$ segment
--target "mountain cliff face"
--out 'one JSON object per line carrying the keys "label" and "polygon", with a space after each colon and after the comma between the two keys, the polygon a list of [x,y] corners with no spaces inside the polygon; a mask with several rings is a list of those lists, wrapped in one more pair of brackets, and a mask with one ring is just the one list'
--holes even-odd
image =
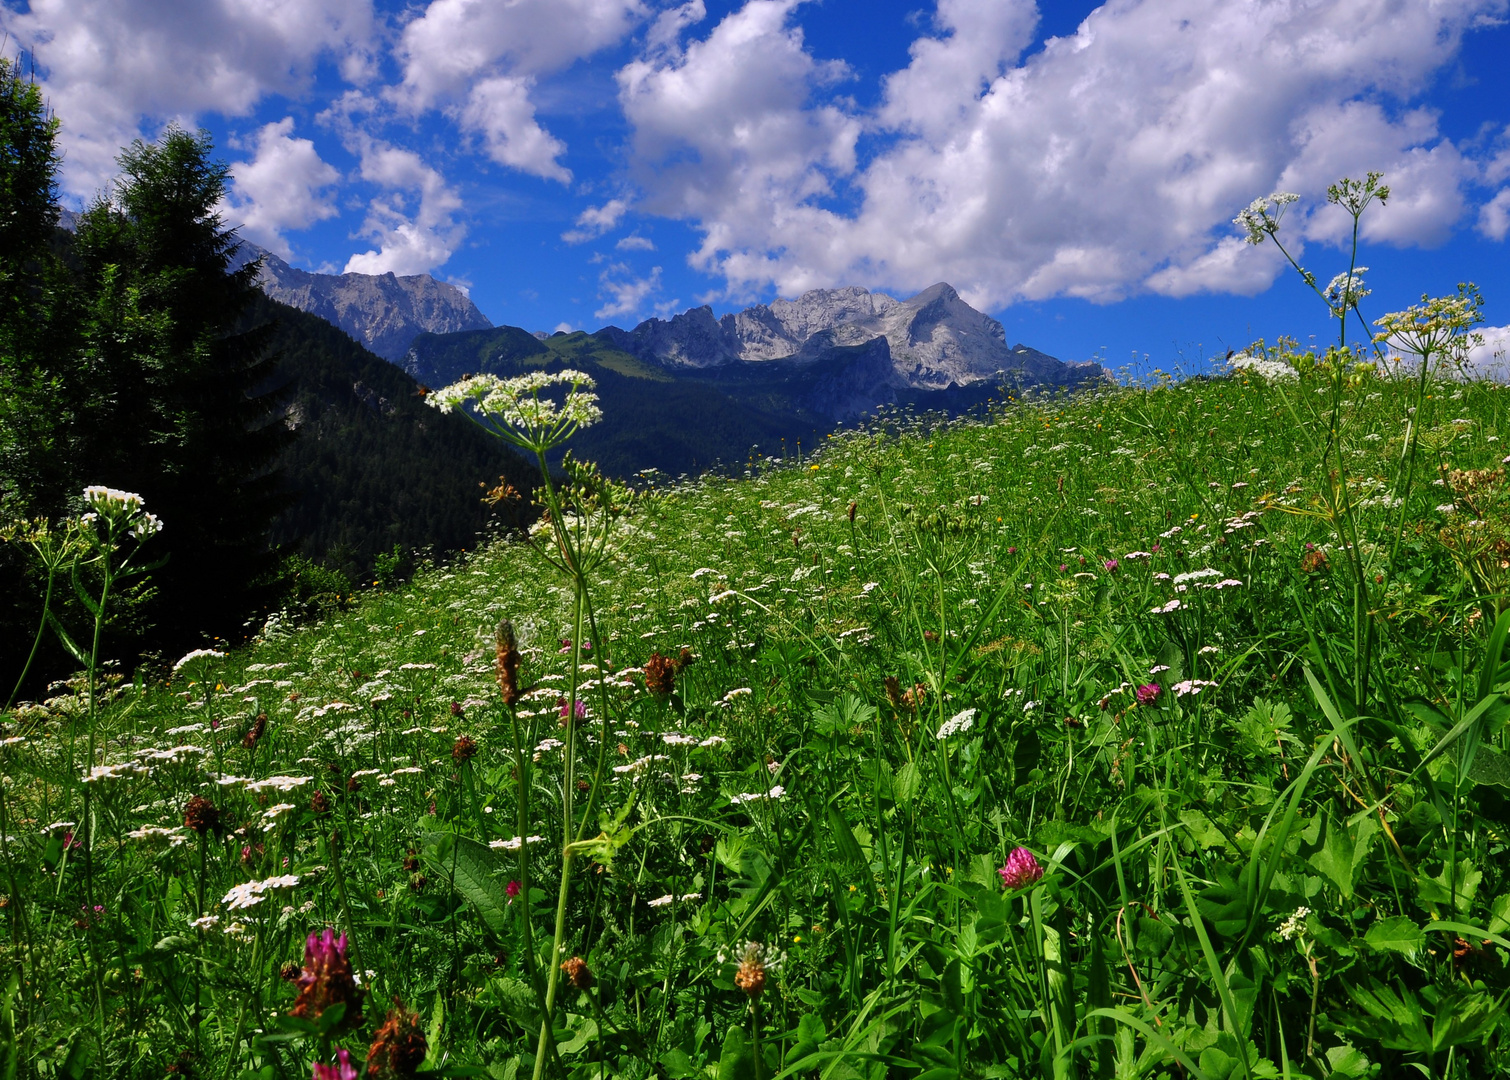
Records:
{"label": "mountain cliff face", "polygon": [[620,349],[672,369],[712,369],[741,363],[800,362],[817,360],[827,349],[853,347],[884,338],[892,361],[887,384],[899,389],[938,390],[1008,377],[1026,384],[1071,385],[1105,376],[1098,364],[1067,364],[1022,345],[1008,346],[1002,324],[967,305],[950,285],[941,282],[904,301],[857,287],[811,291],[794,300],[780,300],[715,319],[710,307],[697,308],[668,320],[650,319],[628,332],[611,326],[602,332]]}
{"label": "mountain cliff face", "polygon": [[270,298],[320,317],[346,331],[370,351],[394,363],[401,360],[418,333],[445,333],[490,328],[492,324],[460,289],[426,275],[317,274],[293,267],[276,255],[246,241],[239,254],[238,263],[262,256],[261,288]]}

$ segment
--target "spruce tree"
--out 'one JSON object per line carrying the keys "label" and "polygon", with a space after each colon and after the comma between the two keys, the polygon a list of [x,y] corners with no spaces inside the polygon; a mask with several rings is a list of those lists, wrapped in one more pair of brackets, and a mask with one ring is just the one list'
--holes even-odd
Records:
{"label": "spruce tree", "polygon": [[265,329],[240,330],[239,321],[255,297],[256,264],[230,269],[239,242],[215,210],[225,194],[227,166],[213,158],[210,136],[171,128],[156,142],[135,141],[118,159],[123,173],[113,193],[92,205],[80,219],[74,252],[84,296],[83,343],[92,389],[85,459],[94,481],[138,492],[166,525],[157,542],[169,554],[169,563],[154,576],[159,595],[152,611],[161,647],[173,649],[211,634],[230,638],[260,601],[278,559],[268,542],[269,526],[286,501],[270,465],[290,435],[280,420],[281,395]]}

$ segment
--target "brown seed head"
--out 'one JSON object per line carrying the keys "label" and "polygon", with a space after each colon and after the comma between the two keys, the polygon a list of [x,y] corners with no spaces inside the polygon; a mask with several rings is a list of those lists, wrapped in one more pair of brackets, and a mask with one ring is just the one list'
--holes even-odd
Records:
{"label": "brown seed head", "polygon": [[579,956],[575,956],[562,963],[562,970],[571,982],[573,986],[579,990],[586,991],[594,985],[595,979],[585,960]]}
{"label": "brown seed head", "polygon": [[242,742],[243,747],[249,750],[254,750],[257,745],[265,734],[268,719],[267,714],[263,712],[258,714],[253,723],[244,736]]}
{"label": "brown seed head", "polygon": [[406,1009],[400,1001],[395,1000],[395,1004],[375,1034],[367,1059],[367,1075],[385,1080],[415,1076],[428,1051],[427,1041],[423,1031],[420,1016]]}
{"label": "brown seed head", "polygon": [[889,702],[895,708],[900,709],[902,705],[902,694],[899,681],[895,676],[887,676],[884,681],[885,692]]}
{"label": "brown seed head", "polygon": [[757,943],[751,942],[746,947],[734,979],[736,986],[752,999],[758,997],[763,993],[767,979],[767,970],[764,960],[764,949]]}
{"label": "brown seed head", "polygon": [[478,748],[476,742],[469,736],[464,735],[457,738],[453,746],[452,753],[453,760],[458,764],[463,764],[475,756]]}
{"label": "brown seed head", "polygon": [[521,695],[518,685],[518,673],[521,661],[514,629],[510,621],[506,619],[499,621],[495,630],[496,661],[495,675],[504,703],[510,706],[515,705],[519,700]]}
{"label": "brown seed head", "polygon": [[328,798],[323,791],[316,790],[311,796],[310,801],[310,807],[313,812],[317,814],[324,814],[328,812],[330,808]]}
{"label": "brown seed head", "polygon": [[289,960],[284,962],[280,968],[279,974],[281,979],[285,981],[292,982],[297,979],[301,971],[301,966],[295,961]]}
{"label": "brown seed head", "polygon": [[218,834],[222,828],[220,811],[204,796],[196,796],[187,803],[184,812],[184,823],[186,827],[202,836],[212,831]]}
{"label": "brown seed head", "polygon": [[674,661],[661,655],[657,650],[644,663],[644,677],[647,690],[656,695],[665,696],[671,694],[674,688],[676,665]]}

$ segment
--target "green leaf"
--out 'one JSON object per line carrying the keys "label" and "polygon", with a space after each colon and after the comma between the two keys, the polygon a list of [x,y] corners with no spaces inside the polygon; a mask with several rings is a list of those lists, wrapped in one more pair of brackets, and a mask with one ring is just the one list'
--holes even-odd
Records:
{"label": "green leaf", "polygon": [[1496,898],[1490,905],[1490,919],[1488,928],[1491,933],[1500,934],[1510,928],[1510,892]]}
{"label": "green leaf", "polygon": [[864,865],[864,855],[847,821],[837,806],[831,804],[828,808],[828,817],[830,829],[830,836],[841,860],[846,863],[857,865]]}
{"label": "green leaf", "polygon": [[89,662],[89,656],[74,641],[54,614],[49,610],[46,614],[47,623],[53,630],[65,648],[76,661],[87,666]]}
{"label": "green leaf", "polygon": [[598,1034],[598,1025],[591,1017],[568,1016],[568,1029],[571,1033],[568,1039],[558,1043],[558,1051],[563,1054],[577,1053],[586,1047]]}
{"label": "green leaf", "polygon": [[1365,943],[1372,949],[1379,952],[1391,952],[1406,955],[1414,954],[1424,947],[1425,933],[1413,920],[1404,916],[1393,916],[1376,921],[1364,936]]}
{"label": "green leaf", "polygon": [[921,776],[916,760],[905,763],[897,772],[894,784],[894,792],[896,800],[901,803],[909,803],[915,796],[920,785]]}
{"label": "green leaf", "polygon": [[743,1029],[738,1026],[731,1026],[727,1033],[722,1047],[716,1080],[756,1080],[755,1060],[752,1048],[748,1045]]}
{"label": "green leaf", "polygon": [[1339,1080],[1361,1080],[1369,1074],[1370,1061],[1361,1051],[1349,1045],[1343,1044],[1326,1050],[1326,1059],[1333,1076]]}
{"label": "green leaf", "polygon": [[666,1070],[669,1080],[692,1080],[698,1073],[689,1057],[683,1050],[674,1048],[662,1054],[659,1060]]}
{"label": "green leaf", "polygon": [[[423,840],[425,857],[437,874],[449,878],[453,872],[456,891],[476,908],[485,925],[496,934],[502,934],[506,925],[506,905],[500,902],[503,890],[496,877],[507,870],[507,861],[503,855],[470,838],[444,833],[428,833]],[[454,841],[454,851],[449,848]]]}
{"label": "green leaf", "polygon": [[436,993],[429,1026],[426,1034],[427,1042],[427,1052],[420,1069],[433,1068],[438,1065],[443,1052],[441,1044],[441,1037],[444,1026],[444,1011],[443,994]]}
{"label": "green leaf", "polygon": [[1346,828],[1329,819],[1326,826],[1326,838],[1324,844],[1308,858],[1308,863],[1337,887],[1345,899],[1351,899],[1353,895],[1354,853],[1353,841]]}
{"label": "green leaf", "polygon": [[1467,775],[1470,780],[1479,784],[1487,784],[1510,788],[1510,759],[1499,751],[1487,745],[1480,745]]}

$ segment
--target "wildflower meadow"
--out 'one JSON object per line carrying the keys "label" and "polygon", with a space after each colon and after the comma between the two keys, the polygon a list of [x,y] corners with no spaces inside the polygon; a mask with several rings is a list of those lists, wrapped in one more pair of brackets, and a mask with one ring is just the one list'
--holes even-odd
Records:
{"label": "wildflower meadow", "polygon": [[[1021,397],[961,421],[889,413],[799,459],[754,461],[744,475],[632,488],[570,458],[538,488],[536,526],[303,618],[273,614],[246,647],[197,650],[163,667],[120,671],[92,639],[54,624],[81,670],[39,703],[11,704],[2,735],[0,1077],[564,1077],[692,1079],[1478,1077],[1510,1074],[1510,748],[1506,748],[1510,558],[1505,386],[1463,379],[1455,368],[1478,312],[1472,290],[1366,323],[1357,260],[1340,282],[1316,290],[1342,324],[1336,347],[1256,346],[1210,377],[1144,379],[1063,398]],[[98,624],[125,580],[148,580],[174,525],[129,493],[91,488],[82,518],[11,525],[52,590],[82,588]],[[514,380],[476,378],[433,394],[540,462],[598,416],[589,378],[568,372]],[[1253,242],[1279,242],[1282,198],[1245,211]],[[1360,213],[1382,188],[1374,177],[1336,189]]]}

